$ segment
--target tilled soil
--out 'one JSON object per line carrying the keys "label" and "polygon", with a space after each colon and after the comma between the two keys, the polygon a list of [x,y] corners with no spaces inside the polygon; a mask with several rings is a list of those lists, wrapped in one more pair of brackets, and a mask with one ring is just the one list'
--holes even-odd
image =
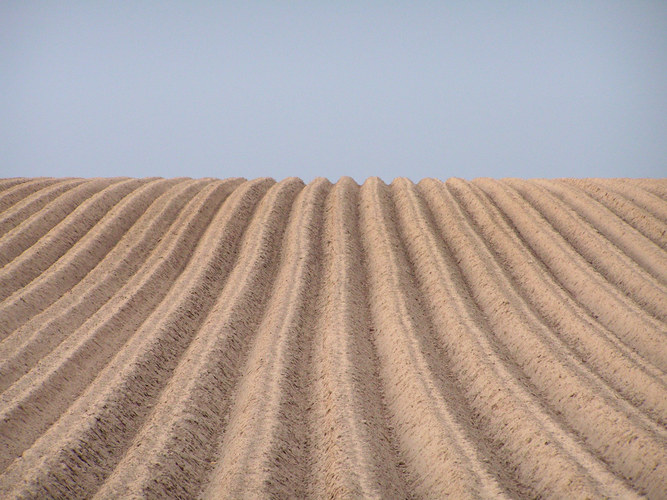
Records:
{"label": "tilled soil", "polygon": [[426,179],[416,184],[402,177],[388,185],[373,177],[360,186],[349,178],[305,184],[300,179],[80,179],[0,179],[0,497],[5,498],[193,498],[536,498],[666,497],[667,474],[667,179],[447,180]]}

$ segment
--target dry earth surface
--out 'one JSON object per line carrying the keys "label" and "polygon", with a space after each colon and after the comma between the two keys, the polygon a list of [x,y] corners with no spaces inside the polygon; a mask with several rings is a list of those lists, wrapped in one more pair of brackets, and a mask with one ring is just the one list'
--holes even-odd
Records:
{"label": "dry earth surface", "polygon": [[0,497],[355,498],[536,498],[664,497],[667,491],[667,179],[437,180],[383,182],[373,177],[360,186],[347,177],[337,182],[258,179],[91,179],[19,178],[0,181]]}

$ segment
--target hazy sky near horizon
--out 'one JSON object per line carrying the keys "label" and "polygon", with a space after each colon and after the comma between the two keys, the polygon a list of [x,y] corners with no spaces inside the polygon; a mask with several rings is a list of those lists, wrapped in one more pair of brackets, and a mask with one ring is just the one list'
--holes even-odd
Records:
{"label": "hazy sky near horizon", "polygon": [[590,176],[667,177],[667,1],[594,1],[584,2],[508,1],[391,1],[105,2],[101,1],[55,2],[8,1],[0,3],[0,176],[84,176],[301,177],[308,182],[318,175],[334,180],[348,174],[359,182],[375,174],[388,182],[395,177],[531,177]]}

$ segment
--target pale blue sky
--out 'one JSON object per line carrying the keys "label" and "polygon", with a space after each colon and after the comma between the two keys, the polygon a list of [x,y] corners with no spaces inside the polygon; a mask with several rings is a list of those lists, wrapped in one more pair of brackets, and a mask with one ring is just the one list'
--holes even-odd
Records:
{"label": "pale blue sky", "polygon": [[91,2],[1,2],[0,7],[0,176],[106,176],[275,177],[298,176],[308,181],[319,175],[334,180],[347,174],[359,181],[376,174],[388,182],[395,177],[450,177],[667,176],[667,1],[509,1],[407,2],[385,1]]}

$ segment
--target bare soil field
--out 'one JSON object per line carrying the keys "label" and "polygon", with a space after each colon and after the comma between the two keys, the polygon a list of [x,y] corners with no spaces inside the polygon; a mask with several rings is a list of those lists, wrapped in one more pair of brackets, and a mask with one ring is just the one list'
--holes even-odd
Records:
{"label": "bare soil field", "polygon": [[333,184],[323,178],[306,185],[299,179],[90,179],[0,179],[0,498],[667,498],[667,179],[450,180],[395,180],[389,185],[373,177],[360,186],[347,177]]}

